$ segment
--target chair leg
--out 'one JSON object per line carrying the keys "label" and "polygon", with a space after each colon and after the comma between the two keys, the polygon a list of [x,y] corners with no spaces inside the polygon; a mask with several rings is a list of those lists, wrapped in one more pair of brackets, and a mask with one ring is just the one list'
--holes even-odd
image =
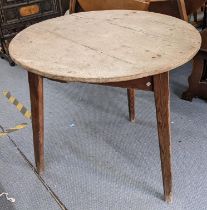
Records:
{"label": "chair leg", "polygon": [[136,90],[132,88],[128,88],[127,91],[128,97],[128,101],[129,115],[129,119],[131,122],[135,122],[135,94]]}
{"label": "chair leg", "polygon": [[35,161],[38,173],[39,172],[40,173],[44,171],[44,123],[43,102],[43,78],[40,76],[32,73],[28,73],[28,78],[30,90],[31,109],[32,115],[32,119],[33,137],[34,153],[35,157]]}
{"label": "chair leg", "polygon": [[167,72],[168,73],[164,73],[157,75],[153,76],[154,88],[155,103],[156,107],[157,123],[159,140],[160,154],[162,171],[163,183],[165,200],[170,203],[171,201],[172,203],[172,180],[171,159],[171,143],[170,122],[170,107],[169,86],[169,73]]}

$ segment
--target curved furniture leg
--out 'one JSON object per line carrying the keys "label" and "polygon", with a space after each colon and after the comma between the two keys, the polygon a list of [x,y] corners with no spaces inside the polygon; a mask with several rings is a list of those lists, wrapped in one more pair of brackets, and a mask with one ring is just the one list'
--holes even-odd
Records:
{"label": "curved furniture leg", "polygon": [[171,201],[172,203],[172,180],[171,159],[171,143],[170,122],[170,107],[169,86],[169,73],[167,72],[165,73],[164,73],[153,76],[154,88],[155,103],[156,107],[157,122],[159,141],[160,153],[162,172],[164,191],[165,200],[170,203]]}
{"label": "curved furniture leg", "polygon": [[31,109],[32,117],[33,138],[34,151],[36,167],[37,167],[37,171],[40,173],[44,171],[44,130],[43,101],[43,77],[32,73],[28,73],[28,78],[30,90]]}
{"label": "curved furniture leg", "polygon": [[[207,57],[207,53],[205,52],[200,51],[194,58],[193,61],[193,69],[191,74],[188,79],[189,86],[187,90],[183,93],[181,98],[185,100],[192,101],[194,97],[199,97],[205,99],[207,99],[207,91],[206,70],[207,65],[206,61]],[[204,75],[204,79],[203,77]]]}

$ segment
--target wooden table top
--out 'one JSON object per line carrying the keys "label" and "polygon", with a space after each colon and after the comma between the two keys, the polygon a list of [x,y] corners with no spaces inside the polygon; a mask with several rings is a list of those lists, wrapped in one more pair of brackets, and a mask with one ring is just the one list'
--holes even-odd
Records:
{"label": "wooden table top", "polygon": [[115,82],[135,79],[153,75],[169,71],[191,60],[200,48],[201,42],[200,34],[194,27],[187,23],[178,19],[168,16],[155,13],[137,11],[116,10],[112,11],[84,12],[48,20],[31,26],[19,33],[11,42],[9,48],[10,54],[14,61],[28,71],[53,79],[65,81],[75,81],[96,83]]}

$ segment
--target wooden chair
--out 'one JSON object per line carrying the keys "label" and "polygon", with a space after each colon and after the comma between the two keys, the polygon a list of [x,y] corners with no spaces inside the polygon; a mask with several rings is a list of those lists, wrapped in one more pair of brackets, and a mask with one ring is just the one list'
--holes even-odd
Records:
{"label": "wooden chair", "polygon": [[[183,15],[187,17],[188,17],[188,15],[192,14],[200,8],[205,2],[205,0],[169,0],[165,1],[155,1],[150,3],[149,11],[151,11],[165,14],[169,15],[183,19],[185,19],[183,16]],[[184,13],[180,10],[182,6],[183,8]]]}
{"label": "wooden chair", "polygon": [[[149,0],[71,0],[70,3],[69,13],[71,14],[76,12],[83,11],[88,11],[107,10],[123,9],[128,10],[138,10],[147,11],[149,7]],[[135,122],[135,89],[126,87],[127,89],[128,100],[129,114],[129,118],[131,122]],[[143,82],[145,82],[144,79]]]}
{"label": "wooden chair", "polygon": [[188,79],[189,85],[188,89],[182,94],[182,99],[190,101],[195,97],[199,97],[207,100],[207,29],[201,31],[201,35],[202,41],[201,48],[197,55],[194,57],[193,62],[193,67],[192,72]]}
{"label": "wooden chair", "polygon": [[[202,98],[207,99],[207,29],[202,31],[201,32],[202,44],[200,50],[193,60],[193,68],[192,73],[189,77],[188,79],[189,83],[189,87],[182,95],[182,99],[190,101],[192,101],[193,97],[198,97]],[[184,1],[185,0],[179,0],[179,4],[178,4],[182,18],[186,21],[188,21],[186,5]],[[194,3],[194,7],[195,8],[191,7],[193,13],[205,3],[205,0],[203,1],[199,1],[199,5],[198,2],[195,5]]]}

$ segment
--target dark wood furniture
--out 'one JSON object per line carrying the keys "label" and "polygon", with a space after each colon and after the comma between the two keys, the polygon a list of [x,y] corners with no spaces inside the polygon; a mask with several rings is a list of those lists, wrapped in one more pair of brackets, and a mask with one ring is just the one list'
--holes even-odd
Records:
{"label": "dark wood furniture", "polygon": [[[151,11],[160,13],[169,15],[180,18],[184,19],[181,17],[182,13],[180,13],[180,7],[179,9],[180,0],[167,0],[167,1],[153,2],[153,0],[150,4],[149,10]],[[186,1],[182,1],[185,3],[186,11],[187,16],[194,13],[198,9],[205,3],[205,0],[184,0]]]}
{"label": "dark wood furniture", "polygon": [[188,79],[189,85],[188,89],[182,94],[182,99],[190,101],[192,101],[194,97],[198,97],[207,100],[207,30],[205,30],[201,32],[202,41],[202,45],[200,50],[198,54],[194,57],[193,64],[193,69],[191,74]]}
{"label": "dark wood furniture", "polygon": [[202,8],[203,12],[204,12],[203,25],[202,29],[204,30],[207,26],[207,0],[206,0],[204,6]]}
{"label": "dark wood furniture", "polygon": [[[198,53],[194,58],[193,61],[193,69],[191,74],[188,79],[189,85],[188,89],[183,93],[181,98],[185,100],[192,101],[194,97],[199,97],[205,99],[207,99],[207,29],[206,29],[201,32],[201,34],[202,42],[200,51]],[[182,1],[180,5],[180,11],[184,20],[188,22],[186,6],[184,0],[180,0]],[[198,1],[195,8],[198,8],[202,6],[205,2],[199,1],[201,2]]]}
{"label": "dark wood furniture", "polygon": [[[0,53],[0,57],[8,60],[11,65],[14,65],[13,61],[10,58],[8,50],[8,46],[11,39],[19,32],[25,28],[30,25],[41,21],[47,19],[62,15],[63,14],[61,0],[0,0]],[[64,5],[66,3],[63,1]]]}

